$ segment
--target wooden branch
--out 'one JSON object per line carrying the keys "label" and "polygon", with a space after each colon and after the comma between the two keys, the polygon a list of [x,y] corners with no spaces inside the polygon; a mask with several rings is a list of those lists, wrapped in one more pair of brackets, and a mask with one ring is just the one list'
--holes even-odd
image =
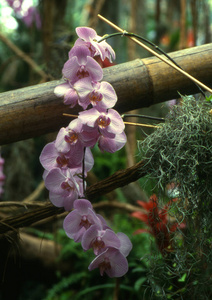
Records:
{"label": "wooden branch", "polygon": [[[58,80],[0,94],[0,118],[1,122],[0,131],[0,145],[9,143],[33,137],[58,130],[60,127],[65,126],[70,122],[70,118],[63,116],[63,113],[78,114],[79,107],[71,109],[63,104],[62,99],[58,98],[54,95],[54,88],[64,80]],[[151,58],[140,59],[103,69],[104,75],[103,80],[110,82],[116,90],[118,97],[118,101],[115,108],[120,113],[140,108],[145,107],[179,97],[178,92],[189,95],[199,92],[193,82],[154,56]],[[212,87],[212,68],[211,64],[212,50],[212,44],[205,45],[174,52],[169,54],[183,69],[194,77]]]}
{"label": "wooden branch", "polygon": [[[89,187],[86,191],[87,197],[89,200],[93,200],[95,198],[110,192],[115,189],[126,185],[139,179],[147,174],[147,171],[145,167],[145,162],[141,161],[135,165],[125,170],[121,170],[115,173],[111,176]],[[65,209],[55,207],[51,204],[48,204],[44,207],[38,208],[20,215],[7,218],[0,221],[0,235],[8,231],[17,229],[18,228],[25,227],[46,218],[63,213]]]}

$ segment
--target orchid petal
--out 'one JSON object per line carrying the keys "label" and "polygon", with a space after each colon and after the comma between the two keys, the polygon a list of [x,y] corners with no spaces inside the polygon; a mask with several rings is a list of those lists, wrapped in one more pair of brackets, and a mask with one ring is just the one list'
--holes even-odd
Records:
{"label": "orchid petal", "polygon": [[54,92],[54,94],[58,97],[63,97],[65,94],[71,87],[69,83],[65,83],[61,84],[55,87]]}
{"label": "orchid petal", "polygon": [[113,139],[102,137],[104,136],[100,136],[98,143],[98,145],[101,151],[106,151],[110,153],[113,153],[121,149],[126,143],[126,136],[124,132],[120,134],[117,134]]}
{"label": "orchid petal", "polygon": [[121,232],[120,232],[118,233],[117,234],[117,235],[120,241],[120,245],[121,243],[119,250],[125,257],[128,256],[128,255],[132,249],[132,244],[130,240],[127,235]]}
{"label": "orchid petal", "polygon": [[122,253],[118,250],[114,248],[107,248],[107,249],[95,258],[91,263],[88,268],[90,271],[94,269],[99,267],[100,269],[100,273],[103,277],[104,271],[110,278],[116,277],[120,277],[127,273],[128,269],[128,263],[126,259]]}
{"label": "orchid petal", "polygon": [[87,27],[77,27],[76,30],[76,32],[79,37],[80,38],[86,41],[89,41],[89,38],[93,39],[96,38],[97,34],[95,30],[91,28]]}

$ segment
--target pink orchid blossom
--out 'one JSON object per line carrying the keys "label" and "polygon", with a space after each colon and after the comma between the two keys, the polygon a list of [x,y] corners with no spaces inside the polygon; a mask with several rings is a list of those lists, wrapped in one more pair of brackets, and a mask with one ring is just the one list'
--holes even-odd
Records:
{"label": "pink orchid blossom", "polygon": [[46,186],[49,191],[49,197],[51,202],[58,207],[63,207],[67,210],[73,209],[64,220],[63,226],[67,236],[77,242],[81,242],[82,246],[85,251],[92,248],[96,257],[89,266],[89,271],[99,267],[101,276],[105,273],[110,277],[122,277],[128,270],[128,264],[126,257],[132,248],[132,245],[128,237],[122,233],[115,234],[107,225],[103,217],[95,213],[91,203],[86,199],[84,199],[85,185],[84,179],[87,175],[87,173],[93,166],[94,162],[90,147],[93,147],[97,142],[101,151],[107,151],[112,153],[122,148],[126,142],[126,136],[124,132],[125,125],[121,117],[117,111],[111,108],[117,103],[117,96],[113,87],[107,81],[100,82],[103,77],[103,72],[101,66],[101,62],[115,58],[115,53],[109,44],[104,41],[97,43],[101,38],[93,29],[86,27],[78,27],[76,31],[79,37],[74,46],[69,53],[69,59],[65,64],[62,71],[64,78],[67,81],[56,87],[54,93],[59,97],[64,97],[64,104],[69,105],[71,109],[76,105],[80,105],[84,110],[91,105],[94,107],[88,110],[80,112],[78,117],[69,123],[69,125],[60,129],[55,141],[45,146],[40,156],[41,163],[45,169],[43,176]]}
{"label": "pink orchid blossom", "polygon": [[68,127],[64,128],[65,127],[61,128],[56,138],[55,145],[57,151],[64,153],[68,153],[68,155],[72,157],[72,160],[76,163],[74,164],[79,164],[82,160],[84,153],[84,148],[87,147],[93,147],[97,141],[98,137],[98,135],[93,133],[90,131],[84,130],[87,128],[82,124],[81,119],[77,118],[75,119],[69,123]]}
{"label": "pink orchid blossom", "polygon": [[89,49],[91,57],[98,56],[98,54],[103,62],[107,57],[111,63],[113,58],[114,60],[115,58],[115,53],[111,46],[105,41],[103,41],[99,43],[98,42],[102,37],[97,35],[96,31],[94,29],[86,27],[76,27],[76,32],[79,37],[79,39],[75,42],[75,46],[80,46],[85,45]]}
{"label": "pink orchid blossom", "polygon": [[128,270],[128,263],[126,258],[118,249],[110,247],[96,257],[91,263],[88,268],[90,271],[96,268],[100,268],[100,275],[103,276],[104,272],[111,278],[116,277],[120,277],[126,274]]}
{"label": "pink orchid blossom", "polygon": [[75,196],[75,200],[76,199],[78,195],[79,187],[70,169],[62,170],[58,168],[53,168],[52,171],[51,169],[45,179],[45,183],[46,187],[49,191],[58,195],[65,196],[69,196],[73,195],[73,199]]}
{"label": "pink orchid blossom", "polygon": [[[52,143],[47,144],[43,149],[40,156],[40,161],[43,167],[48,171],[56,167],[62,169],[72,168],[72,174],[79,173],[81,169],[82,171],[82,160],[76,160],[80,162],[77,165],[71,154],[71,152],[64,153],[60,152],[58,152],[55,146],[55,142],[50,142]],[[88,147],[85,149],[84,162],[85,168],[85,172],[87,172],[91,170],[94,164],[94,159],[91,151]]]}
{"label": "pink orchid blossom", "polygon": [[62,84],[58,86],[54,89],[54,93],[59,97],[64,97],[64,105],[70,105],[70,109],[71,108],[78,104],[85,110],[90,103],[94,107],[101,109],[105,109],[112,108],[116,104],[117,100],[117,96],[115,91],[113,87],[109,83],[104,81],[100,82],[93,82],[88,78],[86,77],[80,80],[79,80],[72,85],[68,82]]}
{"label": "pink orchid blossom", "polygon": [[87,249],[93,248],[94,254],[97,255],[104,251],[105,249],[109,247],[113,247],[119,249],[121,245],[120,241],[117,235],[110,229],[103,229],[97,225],[95,225],[97,224],[93,225],[87,230],[83,236],[82,241],[82,246],[84,250],[89,250]]}
{"label": "pink orchid blossom", "polygon": [[75,242],[81,242],[82,238],[85,233],[92,225],[96,224],[101,227],[103,225],[102,221],[94,211],[91,202],[86,199],[81,199],[74,201],[74,210],[68,214],[64,220],[64,222],[63,226],[65,231],[69,238],[74,239]]}
{"label": "pink orchid blossom", "polygon": [[[46,173],[45,179],[45,184],[47,188],[49,191],[49,198],[52,203],[53,204],[57,207],[63,207],[67,210],[71,210],[73,208],[73,204],[75,200],[84,195],[84,191],[83,182],[81,178],[76,175],[73,175],[70,169],[65,170],[65,171],[58,168],[55,168]],[[85,183],[84,186],[86,187]]]}
{"label": "pink orchid blossom", "polygon": [[[110,240],[109,235],[107,236],[101,233],[97,237],[94,241],[94,245],[96,242],[96,240],[103,242],[103,246],[105,243],[109,246],[105,249],[100,247],[100,251],[98,251],[98,242],[97,245],[97,251],[99,254],[91,263],[89,266],[90,271],[99,267],[101,276],[103,276],[104,272],[110,277],[120,277],[124,275],[128,270],[128,263],[126,257],[132,249],[132,244],[128,237],[123,233],[120,232],[115,235],[110,232]],[[90,231],[91,235],[89,236],[86,232],[89,241],[92,237],[93,232],[91,226]],[[86,235],[83,238],[83,243],[86,238]],[[110,231],[106,229],[105,232],[109,232]],[[91,245],[92,247],[92,242]]]}
{"label": "pink orchid blossom", "polygon": [[90,54],[89,50],[85,47],[76,47],[73,51],[73,56],[65,63],[62,71],[63,75],[66,80],[70,81],[71,84],[73,84],[80,79],[88,77],[91,81],[99,81],[101,80],[103,76],[103,72],[101,67],[93,58],[89,56]]}
{"label": "pink orchid blossom", "polygon": [[71,156],[68,155],[68,153],[65,154],[61,152],[57,151],[56,147],[55,146],[55,142],[50,142],[52,143],[48,143],[43,149],[40,156],[40,161],[42,165],[45,169],[49,171],[50,170],[53,168],[57,167],[63,169],[72,168],[76,168],[78,165],[74,163],[74,162]]}
{"label": "pink orchid blossom", "polygon": [[110,138],[114,138],[116,134],[118,134],[122,133],[125,127],[124,123],[121,117],[117,111],[113,109],[109,109],[108,111],[104,110],[98,110],[95,108],[91,108],[91,109],[79,113],[79,118],[82,124],[86,125],[92,129],[98,129],[99,132],[104,136]]}
{"label": "pink orchid blossom", "polygon": [[82,109],[86,109],[89,104],[92,104],[92,106],[97,108],[98,109],[106,109],[111,108],[116,104],[117,100],[117,96],[115,91],[111,84],[107,82],[103,81],[101,83],[99,82],[92,82],[86,78],[84,80],[78,81],[75,85],[78,97],[78,103],[84,108]]}

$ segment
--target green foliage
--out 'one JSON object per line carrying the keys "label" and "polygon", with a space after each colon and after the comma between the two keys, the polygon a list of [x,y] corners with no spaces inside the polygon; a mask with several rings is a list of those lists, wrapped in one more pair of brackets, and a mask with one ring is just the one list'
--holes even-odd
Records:
{"label": "green foliage", "polygon": [[74,295],[74,291],[69,288],[73,287],[71,286],[79,282],[87,277],[87,272],[85,271],[83,272],[75,273],[70,275],[69,277],[65,277],[63,278],[49,290],[47,295],[43,300],[62,300],[70,299],[70,297]]}
{"label": "green foliage", "polygon": [[126,168],[125,167],[125,162],[126,160],[125,155],[125,151],[126,150],[122,149],[114,153],[110,153],[106,152],[102,153],[99,149],[97,145],[96,145],[92,151],[93,154],[95,158],[94,171],[96,175],[99,179],[103,179],[110,175],[114,173],[118,170]]}
{"label": "green foliage", "polygon": [[207,97],[206,96],[206,101],[211,102],[212,104],[212,95],[211,95]]}

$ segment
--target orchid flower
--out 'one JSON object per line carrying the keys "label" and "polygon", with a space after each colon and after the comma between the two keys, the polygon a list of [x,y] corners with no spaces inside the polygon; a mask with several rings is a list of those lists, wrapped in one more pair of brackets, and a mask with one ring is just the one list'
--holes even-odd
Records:
{"label": "orchid flower", "polygon": [[75,119],[69,123],[68,127],[64,128],[65,127],[61,128],[56,138],[55,145],[56,149],[60,152],[65,153],[69,153],[69,155],[71,155],[73,160],[77,162],[82,161],[83,153],[85,147],[93,147],[95,144],[98,138],[98,136],[89,131],[85,131],[85,126],[83,129],[83,124],[79,118],[78,118],[76,119]]}
{"label": "orchid flower", "polygon": [[90,149],[97,143],[101,151],[107,151],[112,153],[122,148],[126,142],[126,136],[124,132],[125,125],[121,117],[117,111],[111,108],[117,103],[117,96],[115,91],[111,84],[105,81],[99,82],[103,79],[102,63],[108,60],[112,61],[115,57],[115,53],[109,44],[105,41],[99,42],[101,38],[93,29],[85,27],[78,27],[76,31],[79,37],[74,46],[70,51],[68,61],[65,63],[62,71],[65,82],[54,88],[54,93],[59,97],[64,97],[64,104],[69,105],[71,109],[78,104],[83,108],[78,117],[69,123],[68,127],[62,127],[58,133],[55,141],[46,145],[43,150],[40,156],[41,163],[45,169],[43,176],[46,186],[49,191],[49,197],[51,202],[58,207],[63,207],[67,210],[73,209],[64,220],[63,226],[67,236],[77,242],[81,242],[82,246],[85,251],[92,248],[96,257],[89,266],[89,271],[99,267],[101,276],[105,273],[110,277],[119,277],[124,275],[128,269],[128,264],[126,257],[132,248],[132,245],[128,237],[122,233],[115,234],[111,228],[109,228],[103,217],[95,212],[90,201],[84,199],[85,187],[84,179],[94,163],[93,157]]}
{"label": "orchid flower", "polygon": [[[97,35],[96,31],[94,29],[86,27],[76,27],[76,32],[79,37],[79,39],[75,42],[75,46],[81,46],[85,45],[89,50],[92,57],[99,55],[102,61],[104,61],[107,57],[111,63],[113,58],[114,60],[115,58],[115,53],[111,46],[105,41],[103,41],[99,43],[98,42],[102,37]],[[72,55],[72,49],[69,54]]]}
{"label": "orchid flower", "polygon": [[128,263],[126,258],[118,249],[108,247],[110,248],[106,248],[106,250],[97,256],[91,263],[88,268],[90,271],[98,267],[100,271],[100,275],[103,276],[104,272],[111,278],[116,277],[120,277],[126,274],[128,270]]}
{"label": "orchid flower", "polygon": [[74,201],[74,210],[68,214],[64,220],[64,231],[65,229],[67,235],[76,242],[81,242],[82,238],[85,233],[90,227],[92,225],[96,224],[101,227],[102,225],[103,227],[102,219],[99,218],[94,211],[91,202],[86,199],[80,199]]}
{"label": "orchid flower", "polygon": [[98,129],[101,135],[102,135],[109,138],[114,138],[116,134],[118,134],[122,133],[125,127],[124,123],[121,117],[117,111],[113,109],[108,109],[108,111],[104,110],[98,110],[95,108],[91,108],[91,109],[79,113],[79,120],[80,120],[82,124],[86,125],[91,128],[90,130],[94,129]]}
{"label": "orchid flower", "polygon": [[76,82],[75,87],[77,91],[78,97],[79,97],[78,102],[83,108],[84,109],[86,109],[89,104],[92,104],[92,106],[97,108],[98,109],[106,109],[111,108],[116,104],[117,100],[117,96],[115,91],[111,84],[107,82],[103,81],[101,83],[99,82],[92,82],[88,79],[84,77],[84,80],[79,80],[81,81]]}
{"label": "orchid flower", "polygon": [[71,197],[76,199],[78,195],[79,188],[77,182],[72,173],[70,169],[62,170],[58,168],[54,168],[49,171],[49,172],[45,179],[45,184],[47,189],[51,192],[58,195],[65,196],[71,196]]}
{"label": "orchid flower", "polygon": [[[93,260],[89,266],[89,270],[92,270],[99,267],[101,276],[103,276],[104,272],[110,277],[120,277],[124,275],[128,270],[128,263],[126,257],[132,249],[132,245],[128,237],[123,233],[118,233],[115,235],[110,232],[107,228],[103,234],[103,230],[97,237],[98,238],[93,240],[93,244],[91,241],[91,246],[97,247],[96,252],[100,254]],[[88,239],[87,244],[91,239],[92,241],[94,230],[97,229],[92,226],[87,233],[86,231],[84,238],[83,236],[82,244],[85,245],[84,240]],[[103,247],[107,244],[107,247]]]}
{"label": "orchid flower", "polygon": [[103,76],[103,72],[101,67],[93,58],[89,56],[89,50],[85,47],[74,47],[73,50],[73,56],[65,63],[62,71],[63,75],[66,80],[70,81],[71,84],[73,84],[77,81],[83,78],[90,78],[91,81],[99,81],[101,80]]}
{"label": "orchid flower", "polygon": [[98,226],[97,224],[94,224],[87,230],[83,236],[82,241],[82,246],[84,250],[89,250],[87,249],[93,248],[94,254],[97,255],[104,251],[105,249],[109,247],[120,248],[121,244],[119,239],[117,235],[110,229],[102,229],[102,226]]}

